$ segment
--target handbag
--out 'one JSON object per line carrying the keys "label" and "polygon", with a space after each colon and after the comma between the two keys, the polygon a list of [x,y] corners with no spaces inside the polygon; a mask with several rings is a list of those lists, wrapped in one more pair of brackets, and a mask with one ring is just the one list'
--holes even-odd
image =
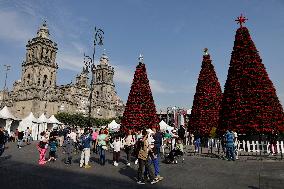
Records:
{"label": "handbag", "polygon": [[78,147],[79,150],[82,151],[83,151],[84,147],[83,144],[80,143]]}
{"label": "handbag", "polygon": [[104,146],[103,144],[102,149],[107,150],[107,146],[105,144]]}

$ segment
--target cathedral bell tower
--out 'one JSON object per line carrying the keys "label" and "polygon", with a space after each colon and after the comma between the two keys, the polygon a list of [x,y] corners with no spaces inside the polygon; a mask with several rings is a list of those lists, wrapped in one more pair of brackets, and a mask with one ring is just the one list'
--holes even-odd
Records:
{"label": "cathedral bell tower", "polygon": [[114,69],[113,67],[109,65],[109,60],[108,56],[104,53],[103,53],[100,59],[100,60],[99,64],[95,67],[93,71],[94,77],[94,92],[93,92],[95,111],[94,110],[95,115],[92,116],[99,117],[115,117],[114,112],[110,111],[114,109],[112,106],[116,103],[115,100],[117,95],[115,89],[114,80],[113,82],[114,73]]}
{"label": "cathedral bell tower", "polygon": [[55,62],[57,50],[57,44],[49,39],[49,30],[47,26],[46,21],[44,22],[37,32],[37,36],[31,40],[29,40],[26,46],[26,60],[22,64],[22,69],[21,88],[55,88],[56,84],[56,74],[58,67],[57,63]]}

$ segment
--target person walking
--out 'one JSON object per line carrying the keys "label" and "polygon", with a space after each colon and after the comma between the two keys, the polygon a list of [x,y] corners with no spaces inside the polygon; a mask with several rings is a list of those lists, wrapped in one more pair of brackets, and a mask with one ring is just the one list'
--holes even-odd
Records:
{"label": "person walking", "polygon": [[46,136],[45,138],[45,133],[44,131],[40,133],[41,139],[40,137],[40,141],[37,147],[39,152],[39,165],[44,165],[46,163],[45,159],[45,155],[47,150],[48,142]]}
{"label": "person walking", "polygon": [[275,155],[277,154],[277,146],[276,148],[277,140],[277,134],[273,129],[269,137],[270,147],[270,154]]}
{"label": "person walking", "polygon": [[157,183],[159,180],[155,178],[154,174],[151,168],[150,163],[149,150],[151,150],[151,148],[148,142],[148,135],[146,130],[143,130],[142,133],[143,137],[142,142],[142,146],[140,150],[139,149],[138,162],[139,166],[138,171],[138,179],[137,184],[145,184],[144,178],[143,175],[145,168],[146,170],[147,168],[150,179],[150,183],[153,184]]}
{"label": "person walking", "polygon": [[118,166],[120,156],[120,152],[121,146],[122,148],[121,141],[118,139],[120,138],[116,136],[115,139],[111,145],[111,146],[113,149],[113,164],[114,166]]}
{"label": "person walking", "polygon": [[159,163],[160,157],[160,150],[162,143],[162,135],[160,131],[156,131],[158,130],[155,128],[152,129],[153,133],[154,145],[153,151],[152,162],[154,165],[155,172],[155,176],[160,180],[164,179],[160,175]]}
{"label": "person walking", "polygon": [[90,151],[91,145],[92,137],[90,136],[89,129],[85,129],[83,134],[82,135],[80,139],[81,143],[80,146],[81,144],[82,153],[81,151],[80,167],[82,168],[84,163],[84,168],[87,168],[85,169],[92,167],[89,164],[90,155]]}
{"label": "person walking", "polygon": [[228,161],[235,161],[234,145],[234,133],[233,135],[232,131],[227,131],[225,136],[226,138],[226,156]]}
{"label": "person walking", "polygon": [[18,134],[18,140],[17,147],[20,149],[21,148],[23,144],[24,132],[23,131],[19,131]]}
{"label": "person walking", "polygon": [[98,146],[99,149],[97,150],[99,150],[100,162],[101,165],[105,165],[105,150],[107,150],[107,147],[106,142],[108,141],[108,137],[104,132],[104,130],[100,130],[100,133],[98,137],[95,145]]}
{"label": "person walking", "polygon": [[64,137],[65,131],[62,129],[61,128],[58,132],[58,136],[59,146],[61,147],[62,146],[64,141]]}
{"label": "person walking", "polygon": [[31,144],[31,131],[28,126],[27,129],[25,131],[24,136],[25,134],[26,143],[27,145]]}
{"label": "person walking", "polygon": [[194,137],[195,152],[199,153],[200,149],[201,139],[200,140],[200,135],[199,134],[195,134]]}
{"label": "person walking", "polygon": [[47,161],[51,161],[55,162],[56,160],[56,152],[58,145],[57,141],[55,137],[51,137],[49,140],[49,149],[50,147],[49,156],[49,160]]}
{"label": "person walking", "polygon": [[2,127],[0,127],[0,156],[4,153],[5,147],[5,135]]}
{"label": "person walking", "polygon": [[99,130],[97,129],[94,130],[96,131],[92,133],[93,147],[93,153],[97,153],[96,154],[98,153],[98,149],[96,145],[98,136],[99,134]]}
{"label": "person walking", "polygon": [[135,143],[134,136],[133,137],[132,133],[130,129],[128,132],[128,134],[125,138],[125,142],[124,149],[127,156],[127,166],[130,166],[131,156],[131,152],[132,154],[133,147]]}
{"label": "person walking", "polygon": [[71,132],[69,136],[68,134],[65,140],[64,139],[63,147],[63,151],[65,154],[65,164],[70,165],[72,164],[72,155],[74,151],[75,147],[75,144],[72,138],[71,137],[70,138]]}
{"label": "person walking", "polygon": [[238,147],[239,143],[238,139],[238,135],[236,131],[233,131],[234,137],[234,145],[235,159],[238,160],[239,159],[238,156]]}
{"label": "person walking", "polygon": [[183,144],[187,144],[186,143],[185,137],[186,131],[183,125],[180,125],[180,128],[178,130],[178,136],[183,142]]}

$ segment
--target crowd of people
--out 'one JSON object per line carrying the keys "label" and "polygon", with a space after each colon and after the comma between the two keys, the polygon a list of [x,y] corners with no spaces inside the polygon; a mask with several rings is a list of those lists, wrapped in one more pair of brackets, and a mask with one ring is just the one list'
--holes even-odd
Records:
{"label": "crowd of people", "polygon": [[[104,167],[106,161],[106,150],[112,152],[113,166],[117,167],[122,161],[121,156],[121,150],[125,153],[126,166],[131,166],[131,163],[138,164],[137,179],[137,184],[145,184],[145,181],[149,181],[152,185],[164,179],[160,174],[160,166],[161,154],[164,154],[164,162],[174,164],[181,158],[184,160],[184,145],[190,145],[194,146],[195,152],[199,153],[203,138],[197,134],[193,135],[187,131],[183,125],[177,130],[168,130],[161,132],[155,128],[144,130],[130,130],[126,133],[117,132],[113,132],[106,128],[76,128],[65,127],[61,129],[56,128],[40,133],[40,139],[37,144],[37,148],[39,153],[38,165],[43,165],[49,162],[55,162],[58,157],[63,157],[65,165],[72,165],[74,154],[80,154],[80,158],[79,167],[87,169],[91,168],[90,161],[90,157],[98,154],[99,164]],[[6,141],[17,142],[18,149],[31,143],[31,131],[28,127],[25,131],[20,131],[11,132],[9,136],[5,130],[0,126],[0,156],[4,151]],[[227,160],[235,161],[238,157],[238,136],[236,132],[231,131],[227,131],[221,139],[221,146]],[[214,145],[213,135],[206,139],[208,143],[208,149]],[[62,148],[62,153],[58,154],[58,148]],[[168,150],[167,154],[165,151],[166,147]]]}
{"label": "crowd of people", "polygon": [[[162,142],[162,134],[154,129],[150,132],[145,130],[134,132],[130,130],[125,137],[122,133],[110,133],[108,129],[95,129],[95,130],[87,128],[83,129],[77,129],[65,128],[67,129],[59,130],[55,129],[51,132],[47,131],[41,133],[40,141],[37,146],[39,153],[39,164],[43,165],[49,161],[55,162],[58,155],[57,153],[57,148],[61,146],[65,155],[65,164],[72,164],[73,153],[81,153],[79,167],[88,169],[91,168],[90,161],[91,152],[98,154],[100,165],[104,166],[106,162],[106,152],[110,147],[113,154],[113,165],[118,166],[121,161],[120,152],[122,149],[126,154],[126,166],[131,166],[132,162],[139,165],[137,181],[138,184],[145,184],[145,178],[149,178],[149,183],[154,184],[163,179],[160,175],[159,163],[160,153],[160,149]],[[46,154],[49,149],[48,161],[45,158]],[[132,161],[133,157],[136,161]]]}

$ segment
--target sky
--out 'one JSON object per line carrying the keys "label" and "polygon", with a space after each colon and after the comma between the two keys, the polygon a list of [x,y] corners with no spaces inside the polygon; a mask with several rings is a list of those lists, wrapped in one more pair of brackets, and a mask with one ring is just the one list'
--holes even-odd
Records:
{"label": "sky", "polygon": [[57,85],[65,84],[75,81],[75,76],[80,73],[83,65],[83,53],[91,55],[93,50],[94,26],[104,29],[104,46],[98,48],[94,59],[99,60],[104,48],[110,60],[110,65],[115,67],[115,81],[117,93],[126,104],[139,54],[143,54],[151,87],[157,110],[164,109],[170,106],[176,106],[182,108],[191,108],[203,56],[203,48],[208,47],[212,61],[223,91],[226,80],[236,31],[239,26],[234,21],[241,13],[249,19],[245,25],[249,30],[252,38],[259,52],[270,78],[275,86],[278,97],[283,105],[284,99],[284,76],[283,72],[284,66],[283,46],[284,42],[284,1],[280,0],[220,0],[216,1],[208,0],[197,1],[193,0],[88,0],[81,1],[61,0],[27,0],[23,1],[13,0],[0,0],[0,88],[3,89],[5,77],[4,64],[11,65],[7,82],[10,90],[12,88],[13,82],[21,78],[21,65],[25,57],[27,41],[35,37],[38,29],[44,20],[47,20],[51,39],[58,44],[57,61],[59,67],[57,75]]}

